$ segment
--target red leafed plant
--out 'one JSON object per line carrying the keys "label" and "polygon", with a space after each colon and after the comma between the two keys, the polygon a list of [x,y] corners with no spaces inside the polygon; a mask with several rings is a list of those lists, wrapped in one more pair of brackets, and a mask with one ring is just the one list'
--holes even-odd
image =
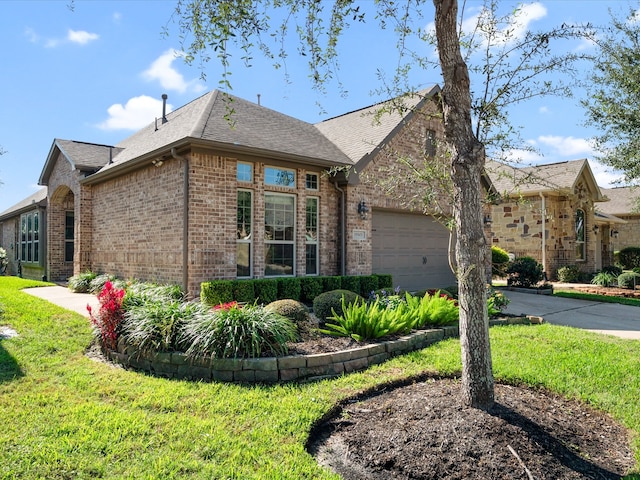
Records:
{"label": "red leafed plant", "polygon": [[240,306],[237,301],[230,301],[232,302],[222,303],[213,307],[213,310],[225,310],[227,311],[236,308],[240,308]]}
{"label": "red leafed plant", "polygon": [[98,313],[94,315],[91,305],[86,305],[91,319],[91,323],[99,330],[103,347],[111,349],[115,349],[118,336],[118,329],[124,315],[122,307],[125,290],[114,288],[111,282],[107,280],[103,289],[97,297],[100,303],[100,307]]}

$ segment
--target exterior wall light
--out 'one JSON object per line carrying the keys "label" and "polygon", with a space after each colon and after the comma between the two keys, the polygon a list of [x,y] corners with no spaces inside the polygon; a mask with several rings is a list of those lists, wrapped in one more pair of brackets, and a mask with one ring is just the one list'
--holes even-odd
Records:
{"label": "exterior wall light", "polygon": [[599,225],[595,224],[593,227],[593,233],[597,235],[599,231]]}
{"label": "exterior wall light", "polygon": [[618,231],[614,229],[614,230],[610,231],[612,232],[610,233],[611,237],[618,238],[618,233],[619,233]]}
{"label": "exterior wall light", "polygon": [[357,209],[359,216],[360,214],[361,219],[367,219],[369,210],[369,208],[364,200],[363,200],[359,202]]}
{"label": "exterior wall light", "polygon": [[490,226],[492,223],[492,219],[490,214],[488,214],[484,216],[483,222],[485,226]]}

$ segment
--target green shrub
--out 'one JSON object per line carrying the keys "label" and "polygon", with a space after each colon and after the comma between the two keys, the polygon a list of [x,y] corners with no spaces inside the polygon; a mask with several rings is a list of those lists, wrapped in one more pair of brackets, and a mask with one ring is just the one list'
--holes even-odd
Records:
{"label": "green shrub", "polygon": [[300,278],[296,277],[286,277],[277,279],[278,291],[278,299],[290,299],[299,300],[301,295],[301,289]]}
{"label": "green shrub", "polygon": [[388,308],[377,300],[371,303],[356,303],[348,305],[342,297],[341,312],[339,315],[334,309],[334,315],[328,318],[329,320],[321,331],[326,334],[337,336],[348,336],[358,341],[369,339],[375,339],[390,335],[409,332],[412,328],[413,318],[405,303],[398,304],[395,308]]}
{"label": "green shrub", "polygon": [[488,288],[488,300],[487,298],[488,313],[490,317],[495,316],[501,313],[504,308],[510,303],[510,299],[506,296],[500,291],[495,289],[489,285]]}
{"label": "green shrub", "polygon": [[615,265],[610,265],[602,268],[602,272],[610,273],[616,277],[620,275],[624,271],[619,266]]}
{"label": "green shrub", "polygon": [[278,284],[276,279],[255,279],[254,282],[254,288],[256,300],[259,303],[263,304],[267,304],[272,302],[278,299]]}
{"label": "green shrub", "polygon": [[413,328],[423,328],[426,326],[435,326],[446,325],[454,322],[459,319],[459,307],[457,301],[449,297],[445,294],[440,294],[439,292],[433,295],[427,294],[422,297],[416,297],[409,294],[406,295],[407,304],[413,318]]}
{"label": "green shrub", "polygon": [[92,279],[89,284],[89,293],[96,294],[100,293],[103,290],[106,283],[108,281],[112,283],[112,286],[115,282],[117,278],[113,275],[107,274],[99,274]]}
{"label": "green shrub", "polygon": [[605,287],[609,287],[616,284],[617,276],[612,273],[603,270],[595,274],[591,282],[592,284]]}
{"label": "green shrub", "polygon": [[543,278],[543,272],[542,265],[540,264],[534,259],[530,257],[522,257],[516,259],[508,264],[505,272],[507,275],[507,284],[510,286],[527,288],[537,285]]}
{"label": "green shrub", "polygon": [[633,247],[629,246],[631,247],[626,247],[620,250],[618,254],[619,263],[621,264],[623,268],[628,270],[632,269],[636,267],[640,267],[640,247]]}
{"label": "green shrub", "polygon": [[492,274],[496,276],[503,276],[505,272],[505,268],[509,261],[509,256],[507,252],[503,249],[497,246],[491,246],[492,264]]}
{"label": "green shrub", "polygon": [[276,356],[287,354],[287,342],[295,341],[297,335],[295,325],[288,319],[274,312],[257,305],[252,305],[241,307],[237,306],[215,310],[199,311],[184,325],[182,341],[189,346],[185,353],[190,357],[199,356],[208,356],[220,358],[257,358],[265,354]]}
{"label": "green shrub", "polygon": [[351,291],[360,294],[361,289],[360,288],[360,283],[361,277],[355,276],[341,276],[341,289]]}
{"label": "green shrub", "polygon": [[631,270],[636,273],[640,273],[640,267],[635,267]]}
{"label": "green shrub", "polygon": [[215,281],[203,282],[201,285],[201,292],[200,296],[202,302],[208,305],[217,305],[230,302],[234,300],[233,295],[233,282],[230,280],[213,280]]}
{"label": "green shrub", "polygon": [[338,276],[327,276],[323,278],[323,291],[325,292],[342,289],[341,282],[342,277]]}
{"label": "green shrub", "polygon": [[253,303],[256,299],[255,293],[254,284],[253,280],[235,280],[232,287],[233,293],[233,300],[244,303]]}
{"label": "green shrub", "polygon": [[388,274],[375,274],[371,276],[373,276],[377,277],[377,282],[378,284],[377,289],[392,289],[393,287],[393,282],[392,275]]}
{"label": "green shrub", "polygon": [[301,301],[307,304],[312,304],[315,297],[319,295],[323,292],[323,285],[321,277],[300,277],[301,289]]}
{"label": "green shrub", "polygon": [[126,294],[123,300],[123,307],[125,311],[136,306],[140,306],[149,303],[160,303],[181,302],[185,300],[185,295],[182,289],[179,285],[161,285],[137,282],[130,285],[126,288]]}
{"label": "green shrub", "polygon": [[288,299],[282,299],[271,303],[265,306],[265,309],[279,314],[287,318],[297,325],[303,323],[308,322],[309,318],[309,310],[303,303],[296,300]]}
{"label": "green shrub", "polygon": [[360,294],[366,299],[370,294],[370,293],[375,291],[379,288],[378,277],[375,275],[368,276],[364,276],[360,277]]}
{"label": "green shrub", "polygon": [[640,285],[640,274],[633,272],[626,272],[619,275],[617,281],[619,287],[624,288],[629,288],[633,289],[636,285]]}
{"label": "green shrub", "polygon": [[557,274],[558,281],[564,283],[579,283],[583,277],[583,273],[578,266],[574,265],[568,265],[562,267],[558,269]]}
{"label": "green shrub", "polygon": [[140,305],[133,306],[126,311],[122,326],[124,339],[128,345],[142,352],[167,352],[185,349],[180,340],[184,326],[201,310],[208,310],[208,306],[198,303],[188,303],[172,300],[174,301],[148,301]]}
{"label": "green shrub", "polygon": [[96,272],[87,271],[75,276],[70,277],[68,281],[68,288],[72,291],[76,293],[89,293],[91,288],[91,281],[95,279],[97,276]]}
{"label": "green shrub", "polygon": [[325,292],[315,298],[313,302],[313,309],[314,313],[321,322],[334,315],[333,309],[338,316],[342,314],[342,303],[343,296],[345,305],[351,305],[355,303],[364,303],[364,299],[356,293],[346,290],[339,289]]}

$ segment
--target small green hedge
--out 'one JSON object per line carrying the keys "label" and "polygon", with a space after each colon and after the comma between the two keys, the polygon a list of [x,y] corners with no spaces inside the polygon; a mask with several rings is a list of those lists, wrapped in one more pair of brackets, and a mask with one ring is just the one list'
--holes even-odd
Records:
{"label": "small green hedge", "polygon": [[640,247],[630,247],[632,246],[621,249],[618,253],[618,259],[620,263],[624,269],[630,270],[636,267],[640,267]]}
{"label": "small green hedge", "polygon": [[234,301],[250,303],[268,304],[277,300],[286,299],[301,301],[309,306],[317,296],[325,292],[342,289],[351,291],[366,298],[371,292],[381,288],[393,288],[392,276],[384,274],[375,274],[366,276],[337,276],[315,277],[285,277],[262,279],[223,280],[214,280],[201,283],[201,301],[209,305],[217,305]]}

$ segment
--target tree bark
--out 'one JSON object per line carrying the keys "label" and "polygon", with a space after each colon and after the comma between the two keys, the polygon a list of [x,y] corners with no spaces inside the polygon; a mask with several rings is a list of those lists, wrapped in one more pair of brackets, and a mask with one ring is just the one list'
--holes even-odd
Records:
{"label": "tree bark", "polygon": [[460,334],[462,358],[462,397],[464,405],[489,410],[494,404],[494,385],[489,337],[485,267],[487,248],[482,219],[482,197],[481,176],[484,166],[484,146],[475,136],[472,130],[470,84],[469,73],[461,54],[457,30],[457,0],[433,0],[435,8],[435,22],[438,52],[444,81],[444,85],[441,93],[444,118],[445,138],[451,154],[451,172],[454,189],[454,214],[456,233],[456,254],[460,312]]}

